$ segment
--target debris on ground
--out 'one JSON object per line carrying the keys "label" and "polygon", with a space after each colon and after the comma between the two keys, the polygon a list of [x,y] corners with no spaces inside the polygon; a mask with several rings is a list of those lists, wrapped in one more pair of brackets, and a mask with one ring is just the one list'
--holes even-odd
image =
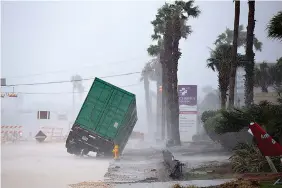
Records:
{"label": "debris on ground", "polygon": [[72,184],[68,186],[71,188],[112,188],[113,186],[113,185],[102,182],[80,182],[82,183]]}
{"label": "debris on ground", "polygon": [[244,188],[260,188],[260,185],[258,181],[248,181],[240,179],[238,180],[237,180],[229,182],[216,186],[210,187],[213,188],[239,188],[237,187]]}
{"label": "debris on ground", "polygon": [[248,181],[240,179],[238,180],[236,180],[225,183],[220,185],[214,186],[202,187],[198,187],[193,185],[187,186],[182,186],[178,184],[174,185],[173,188],[260,188],[260,185],[258,181]]}

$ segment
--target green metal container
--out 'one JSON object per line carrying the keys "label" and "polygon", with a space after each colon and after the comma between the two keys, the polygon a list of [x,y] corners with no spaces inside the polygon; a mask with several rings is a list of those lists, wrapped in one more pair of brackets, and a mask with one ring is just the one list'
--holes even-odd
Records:
{"label": "green metal container", "polygon": [[[124,148],[130,136],[137,121],[136,99],[135,95],[118,87],[113,85],[98,78],[95,79],[82,106],[73,126],[66,143],[66,147],[69,148],[74,146],[78,149],[72,149],[75,150],[93,151],[107,153],[111,152],[114,144],[118,144],[121,152]],[[75,144],[69,144],[71,139]]]}

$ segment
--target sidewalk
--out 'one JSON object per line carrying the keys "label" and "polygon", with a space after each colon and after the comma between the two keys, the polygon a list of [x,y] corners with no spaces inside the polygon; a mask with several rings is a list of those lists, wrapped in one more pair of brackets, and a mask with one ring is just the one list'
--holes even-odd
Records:
{"label": "sidewalk", "polygon": [[214,186],[231,181],[231,179],[222,179],[220,180],[200,180],[184,181],[180,181],[162,182],[142,183],[132,183],[118,184],[114,184],[99,182],[85,182],[78,184],[74,185],[70,185],[69,188],[133,188],[131,187],[138,188],[171,188],[174,186],[172,185],[178,184],[182,186],[187,186],[192,185],[201,187]]}

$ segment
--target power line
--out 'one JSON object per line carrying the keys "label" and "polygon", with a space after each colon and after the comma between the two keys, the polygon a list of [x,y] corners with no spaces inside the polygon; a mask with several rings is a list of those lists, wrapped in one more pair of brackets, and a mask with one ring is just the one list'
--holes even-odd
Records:
{"label": "power line", "polygon": [[[73,70],[60,69],[62,70],[51,71],[49,72],[39,73],[31,74],[23,75],[8,77],[5,78],[21,78],[28,77],[37,76],[49,74],[53,74],[65,72],[69,72]],[[127,60],[112,62],[110,63],[106,63],[106,65],[117,64],[129,62],[134,61],[132,60],[140,59],[140,57],[135,57],[137,58],[132,58]],[[77,69],[91,68],[90,67],[98,66],[98,64],[94,64],[96,65],[92,65],[80,67],[74,68]],[[105,65],[104,63],[103,65]]]}
{"label": "power line", "polygon": [[[30,92],[14,92],[18,94],[31,95],[49,95],[56,94],[54,95],[59,94],[71,94],[75,93],[77,94],[82,93],[86,93],[90,91],[88,89],[87,91],[79,92],[60,92],[50,93],[52,92],[48,93],[40,93],[34,92],[36,93]],[[133,84],[122,86],[117,86],[121,88],[136,86],[141,84],[141,82],[139,83]]]}
{"label": "power line", "polygon": [[[24,86],[30,86],[39,85],[56,84],[69,83],[73,81],[69,80],[64,80],[62,81],[53,81],[49,82],[33,83],[28,83],[18,84],[14,84],[2,86],[0,87],[7,87]],[[131,75],[138,74],[142,73],[142,71],[138,71],[136,72],[132,72],[120,74],[104,76],[98,78],[107,78],[118,77]],[[76,80],[74,81],[82,81],[93,80],[96,78],[94,77],[90,77],[92,78],[88,78]]]}

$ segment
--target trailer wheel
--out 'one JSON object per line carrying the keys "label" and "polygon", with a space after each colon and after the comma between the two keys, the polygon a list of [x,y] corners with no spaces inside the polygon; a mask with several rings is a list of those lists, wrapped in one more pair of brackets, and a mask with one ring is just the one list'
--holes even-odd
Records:
{"label": "trailer wheel", "polygon": [[89,151],[86,147],[86,149],[82,149],[81,152],[81,156],[86,155],[90,152]]}
{"label": "trailer wheel", "polygon": [[103,157],[104,155],[104,153],[102,152],[97,151],[96,157]]}
{"label": "trailer wheel", "polygon": [[108,157],[106,158],[110,157],[113,157],[113,153],[111,152],[104,152],[104,157]]}
{"label": "trailer wheel", "polygon": [[74,154],[72,149],[68,147],[67,150],[68,153],[73,154]]}
{"label": "trailer wheel", "polygon": [[80,156],[81,154],[81,149],[75,148],[77,147],[73,146],[68,149],[72,152],[71,153],[77,156]]}
{"label": "trailer wheel", "polygon": [[79,156],[81,156],[81,150],[75,150],[74,153],[74,155]]}

